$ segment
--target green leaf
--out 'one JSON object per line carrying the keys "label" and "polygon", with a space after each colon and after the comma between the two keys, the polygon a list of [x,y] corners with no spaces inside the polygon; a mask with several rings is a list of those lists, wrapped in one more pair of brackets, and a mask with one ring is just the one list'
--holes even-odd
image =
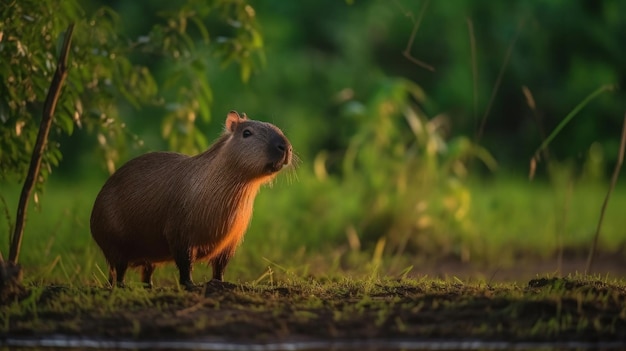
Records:
{"label": "green leaf", "polygon": [[195,16],[191,16],[189,19],[196,25],[196,27],[200,33],[204,44],[209,44],[210,40],[210,36],[208,31],[206,27],[199,18]]}
{"label": "green leaf", "polygon": [[202,78],[198,79],[199,92],[198,93],[198,101],[201,118],[206,122],[210,121],[211,114],[210,109],[213,100],[212,91],[207,80]]}
{"label": "green leaf", "polygon": [[57,120],[58,125],[60,125],[63,131],[70,135],[73,133],[74,127],[74,122],[71,117],[67,114],[67,110],[66,113],[57,113],[56,122]]}
{"label": "green leaf", "polygon": [[249,80],[251,74],[251,70],[252,66],[250,60],[246,60],[242,62],[241,63],[241,78],[244,83],[247,83]]}

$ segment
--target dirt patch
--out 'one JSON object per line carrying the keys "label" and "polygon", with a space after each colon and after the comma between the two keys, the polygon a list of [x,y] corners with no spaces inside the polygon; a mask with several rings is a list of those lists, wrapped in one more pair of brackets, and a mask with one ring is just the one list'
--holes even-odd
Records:
{"label": "dirt patch", "polygon": [[575,279],[540,278],[523,285],[509,284],[475,284],[427,279],[416,280],[356,281],[345,279],[298,280],[272,285],[237,284],[210,282],[190,292],[170,288],[146,289],[114,289],[51,287],[34,287],[20,300],[0,305],[2,337],[39,337],[58,334],[100,338],[152,340],[211,338],[220,340],[265,342],[287,340],[356,340],[397,339],[443,340],[456,339],[523,341],[571,341],[626,340],[626,287],[620,283],[580,277]]}
{"label": "dirt patch", "polygon": [[[561,260],[555,257],[551,258],[530,258],[520,259],[514,262],[494,262],[479,264],[466,263],[454,258],[445,259],[415,266],[420,268],[411,272],[410,277],[421,277],[425,276],[443,279],[454,277],[464,281],[473,280],[480,280],[488,282],[511,282],[528,281],[539,277],[554,276],[566,277],[579,275],[585,273],[587,258],[585,251],[578,251],[566,252]],[[590,274],[600,274],[604,277],[616,279],[626,279],[626,254],[621,251],[613,253],[602,252],[596,255]]]}

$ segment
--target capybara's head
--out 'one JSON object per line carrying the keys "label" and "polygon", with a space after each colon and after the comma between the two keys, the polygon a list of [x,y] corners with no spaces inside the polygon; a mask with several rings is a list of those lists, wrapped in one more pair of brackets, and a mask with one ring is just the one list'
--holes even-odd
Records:
{"label": "capybara's head", "polygon": [[223,147],[224,155],[229,158],[228,163],[236,169],[238,174],[245,175],[248,179],[266,178],[270,179],[285,166],[290,165],[292,158],[292,145],[280,129],[272,124],[248,119],[245,114],[240,115],[235,111],[230,111],[227,117],[225,127],[228,138]]}

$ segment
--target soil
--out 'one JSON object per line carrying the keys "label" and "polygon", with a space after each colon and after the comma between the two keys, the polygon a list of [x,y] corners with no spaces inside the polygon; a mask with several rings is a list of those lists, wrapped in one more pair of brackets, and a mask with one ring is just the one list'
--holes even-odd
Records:
{"label": "soil", "polygon": [[213,281],[190,292],[169,288],[146,290],[142,288],[128,289],[74,288],[51,286],[31,291],[21,299],[21,311],[16,311],[15,304],[3,305],[1,342],[16,338],[38,338],[57,335],[113,340],[147,340],[152,341],[208,339],[236,342],[278,342],[300,340],[451,340],[596,342],[600,340],[626,343],[626,286],[589,278],[539,278],[522,285],[469,284],[428,279],[366,282],[362,281],[314,281],[285,283],[278,285],[239,285]]}
{"label": "soil", "polygon": [[[474,265],[462,262],[454,258],[441,260],[430,264],[421,265],[411,276],[426,276],[445,279],[446,278],[455,277],[465,281],[470,280],[481,280],[491,282],[514,282],[527,281],[538,277],[555,276],[565,277],[585,274],[588,256],[581,250],[564,252],[562,260],[557,258],[541,259],[521,259],[513,264],[509,263],[500,264],[496,263],[481,265]],[[592,268],[588,274],[618,279],[626,279],[626,254],[621,252],[608,253],[603,251],[594,257]]]}
{"label": "soil", "polygon": [[[559,278],[554,275],[555,262],[542,262],[496,271],[486,271],[452,262],[441,263],[440,273],[427,267],[413,277],[387,280],[352,280],[348,278],[294,278],[275,283],[259,284],[248,283],[240,284],[212,281],[189,292],[173,287],[112,289],[91,287],[33,286],[0,303],[0,346],[13,340],[60,336],[114,340],[147,340],[153,342],[172,340],[216,340],[239,343],[248,342],[260,343],[317,340],[354,340],[365,341],[388,340],[473,340],[519,342],[614,342],[626,348],[626,265],[618,258],[605,255],[596,260],[596,270],[606,272],[601,276],[574,276]],[[561,266],[563,275],[582,271],[585,260],[569,260]],[[517,277],[517,283],[501,283],[504,277]],[[518,279],[525,274],[535,275],[527,281]]]}

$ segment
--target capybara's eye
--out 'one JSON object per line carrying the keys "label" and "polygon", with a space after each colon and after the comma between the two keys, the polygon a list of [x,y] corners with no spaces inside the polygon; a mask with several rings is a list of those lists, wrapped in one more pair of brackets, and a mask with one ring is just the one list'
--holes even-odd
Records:
{"label": "capybara's eye", "polygon": [[248,129],[245,129],[242,134],[244,138],[246,138],[250,136],[252,136],[252,132]]}

